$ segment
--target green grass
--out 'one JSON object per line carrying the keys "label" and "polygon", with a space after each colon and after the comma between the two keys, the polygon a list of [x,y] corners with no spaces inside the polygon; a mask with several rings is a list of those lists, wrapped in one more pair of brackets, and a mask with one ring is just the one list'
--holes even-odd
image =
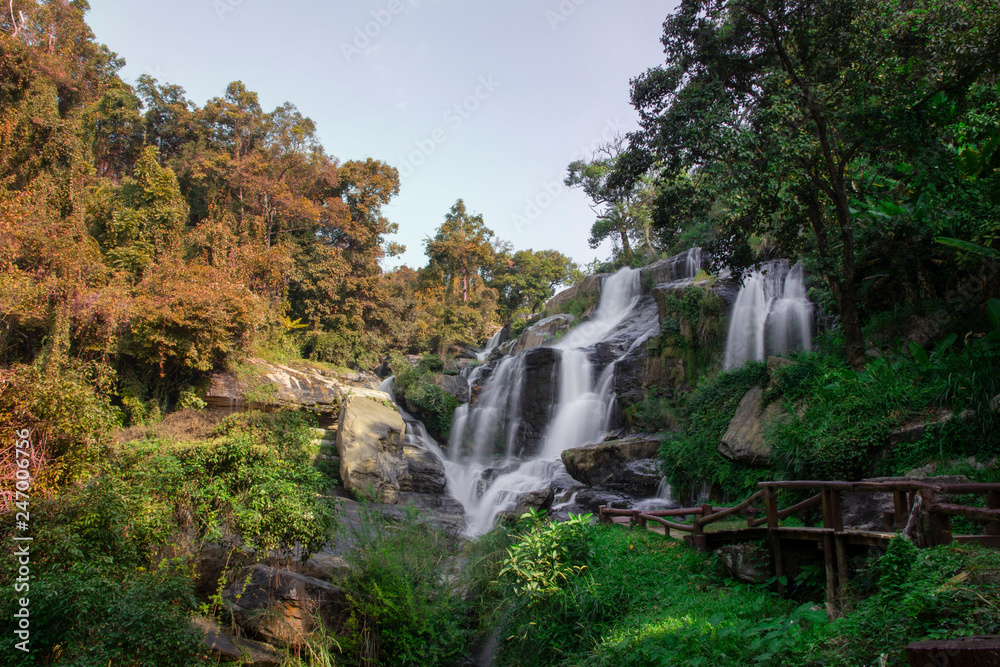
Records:
{"label": "green grass", "polygon": [[[503,526],[481,539],[476,562],[493,564],[477,570],[476,578],[488,577],[495,583],[481,590],[477,605],[488,621],[487,628],[500,626],[497,667],[587,667],[685,665],[724,666],[775,665],[876,665],[883,654],[889,665],[905,665],[903,647],[916,640],[992,633],[1000,629],[1000,551],[949,546],[920,550],[898,537],[885,556],[868,558],[853,579],[844,615],[828,623],[822,602],[822,586],[814,587],[815,600],[781,600],[764,585],[740,584],[723,576],[721,567],[712,555],[698,554],[682,543],[645,531],[593,525],[585,530],[590,552],[589,565],[543,595],[525,596],[496,576],[500,568],[510,566],[523,535]],[[485,555],[491,550],[508,556],[491,562]]]}

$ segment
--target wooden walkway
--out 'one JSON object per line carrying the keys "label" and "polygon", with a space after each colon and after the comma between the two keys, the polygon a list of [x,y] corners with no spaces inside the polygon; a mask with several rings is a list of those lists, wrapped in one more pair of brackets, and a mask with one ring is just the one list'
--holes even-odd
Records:
{"label": "wooden walkway", "polygon": [[[666,537],[673,531],[687,533],[685,539],[703,552],[731,544],[763,540],[767,545],[773,573],[780,583],[797,562],[814,558],[821,552],[825,567],[827,612],[831,617],[835,616],[844,583],[849,579],[849,558],[872,548],[885,549],[893,536],[900,531],[921,547],[953,543],[975,543],[992,548],[1000,548],[1000,484],[939,484],[915,480],[883,482],[794,481],[759,483],[760,491],[734,507],[716,507],[706,504],[698,507],[650,511],[600,508],[599,517],[602,522],[626,523],[646,528],[650,522],[662,526]],[[859,530],[843,524],[842,497],[843,492],[892,494],[894,511],[883,513],[883,531]],[[821,526],[786,526],[780,524],[790,517],[821,506]],[[819,491],[793,506],[778,510],[778,498],[781,491]],[[983,526],[982,532],[975,534],[954,534],[951,525],[951,517],[961,517]],[[985,507],[951,504],[940,500],[955,495],[985,495]],[[706,527],[721,520],[746,517],[747,528],[707,531]],[[678,523],[682,517],[694,517],[691,523]],[[779,583],[779,592],[784,593],[785,584]],[[754,503],[762,503],[764,508],[754,507]]]}

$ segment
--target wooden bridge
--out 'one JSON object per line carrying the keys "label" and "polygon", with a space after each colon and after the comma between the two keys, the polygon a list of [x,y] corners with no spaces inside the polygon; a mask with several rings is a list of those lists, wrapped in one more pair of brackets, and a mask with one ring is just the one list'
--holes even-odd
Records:
{"label": "wooden bridge", "polygon": [[[734,507],[716,507],[706,504],[697,507],[649,511],[600,507],[600,521],[646,527],[649,521],[661,525],[669,538],[671,530],[687,533],[686,540],[703,552],[734,543],[764,540],[770,555],[772,573],[782,582],[800,562],[813,559],[821,551],[825,566],[827,613],[835,616],[844,583],[849,579],[849,558],[872,548],[884,550],[896,532],[901,532],[921,547],[953,543],[973,543],[1000,549],[1000,484],[954,483],[936,483],[932,481],[907,480],[882,482],[799,481],[761,482],[759,491]],[[893,510],[883,514],[883,530],[861,530],[844,525],[842,495],[846,492],[892,494]],[[781,524],[788,518],[820,506],[822,521],[819,526],[787,526]],[[816,491],[815,495],[785,509],[778,510],[778,492]],[[961,517],[983,526],[981,534],[957,534],[952,531],[951,517]],[[746,518],[747,528],[705,531],[710,524],[741,516]],[[941,501],[957,495],[985,496],[985,507],[953,504]],[[680,518],[695,517],[691,523],[679,523]],[[784,584],[779,583],[779,592],[784,594]]]}

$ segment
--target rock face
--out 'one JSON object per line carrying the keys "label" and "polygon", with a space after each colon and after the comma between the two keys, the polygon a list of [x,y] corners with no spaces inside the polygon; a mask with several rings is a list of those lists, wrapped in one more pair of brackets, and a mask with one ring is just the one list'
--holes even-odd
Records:
{"label": "rock face", "polygon": [[550,313],[558,313],[566,303],[581,296],[589,296],[596,300],[600,296],[602,280],[608,274],[597,274],[588,277],[576,285],[560,292],[552,297],[545,305],[545,310]]}
{"label": "rock face", "polygon": [[630,436],[624,439],[592,444],[566,450],[562,454],[562,460],[569,474],[578,481],[588,486],[639,496],[650,496],[655,494],[661,478],[655,458],[664,434]]}
{"label": "rock face", "polygon": [[206,403],[216,407],[231,408],[246,405],[253,407],[272,405],[296,407],[310,410],[318,415],[321,425],[333,425],[339,415],[343,398],[348,395],[377,397],[381,398],[385,393],[378,391],[379,382],[376,376],[365,373],[340,373],[303,366],[297,367],[275,364],[258,359],[248,359],[248,363],[256,369],[257,377],[251,381],[242,380],[230,372],[216,372],[211,377],[211,384],[206,394]]}
{"label": "rock face", "polygon": [[558,394],[559,354],[551,348],[536,348],[525,353],[525,364],[524,387],[521,398],[520,411],[519,436],[516,441],[521,444],[522,450],[514,453],[520,456],[525,456],[535,454],[541,445],[545,429],[549,422],[553,405]]}
{"label": "rock face", "polygon": [[384,403],[373,399],[359,396],[348,396],[343,400],[337,436],[337,448],[341,458],[340,475],[345,488],[355,496],[369,497],[387,504],[396,504],[401,484],[410,484],[409,466],[403,452],[403,439],[405,425],[398,411]]}
{"label": "rock face", "polygon": [[751,389],[745,394],[718,447],[719,453],[728,460],[752,466],[764,466],[768,464],[771,451],[764,439],[764,430],[767,424],[788,414],[780,403],[774,401],[765,407],[762,406],[764,391],[760,386]]}
{"label": "rock face", "polygon": [[400,491],[410,491],[425,494],[444,494],[447,481],[444,466],[440,458],[428,449],[405,443],[402,453],[407,465],[408,473],[400,482],[399,487]]}
{"label": "rock face", "polygon": [[523,351],[533,349],[553,342],[559,334],[564,333],[572,327],[576,318],[571,314],[557,314],[546,318],[527,328],[520,335],[511,349],[509,354],[516,354]]}
{"label": "rock face", "polygon": [[759,584],[765,582],[770,576],[769,554],[759,545],[749,543],[732,545],[720,548],[715,551],[728,575],[741,582],[751,584]]}
{"label": "rock face", "polygon": [[275,643],[294,648],[303,647],[307,637],[314,629],[314,618],[319,617],[328,628],[342,627],[348,607],[343,591],[329,583],[284,569],[261,565],[255,565],[236,572],[229,586],[224,589],[222,596],[227,603],[235,621],[247,632],[269,643]]}
{"label": "rock face", "polygon": [[468,381],[464,378],[457,375],[435,374],[430,377],[432,383],[437,386],[463,403],[469,401],[470,395]]}

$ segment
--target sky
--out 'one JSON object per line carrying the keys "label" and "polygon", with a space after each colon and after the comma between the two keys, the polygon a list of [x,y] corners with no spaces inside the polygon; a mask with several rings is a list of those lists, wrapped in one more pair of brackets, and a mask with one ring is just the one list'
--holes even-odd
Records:
{"label": "sky", "polygon": [[284,0],[92,0],[88,21],[97,38],[127,61],[120,75],[131,84],[143,73],[182,87],[198,106],[223,94],[228,82],[239,80],[258,94],[262,107],[268,111],[288,101],[317,123],[318,135],[327,152],[343,161],[373,157],[400,170],[400,193],[384,211],[400,231],[390,239],[408,246],[403,256],[384,260],[386,270],[404,263],[414,268],[426,265],[423,240],[433,235],[454,203],[461,197],[472,214],[482,214],[487,227],[518,249],[556,249],[582,264],[609,257],[610,246],[591,249],[586,241],[595,217],[583,192],[563,186],[567,165],[575,159],[589,159],[600,144],[637,127],[637,114],[629,103],[630,79],[663,62],[662,23],[676,3],[651,0],[505,0],[497,2],[446,0]]}

